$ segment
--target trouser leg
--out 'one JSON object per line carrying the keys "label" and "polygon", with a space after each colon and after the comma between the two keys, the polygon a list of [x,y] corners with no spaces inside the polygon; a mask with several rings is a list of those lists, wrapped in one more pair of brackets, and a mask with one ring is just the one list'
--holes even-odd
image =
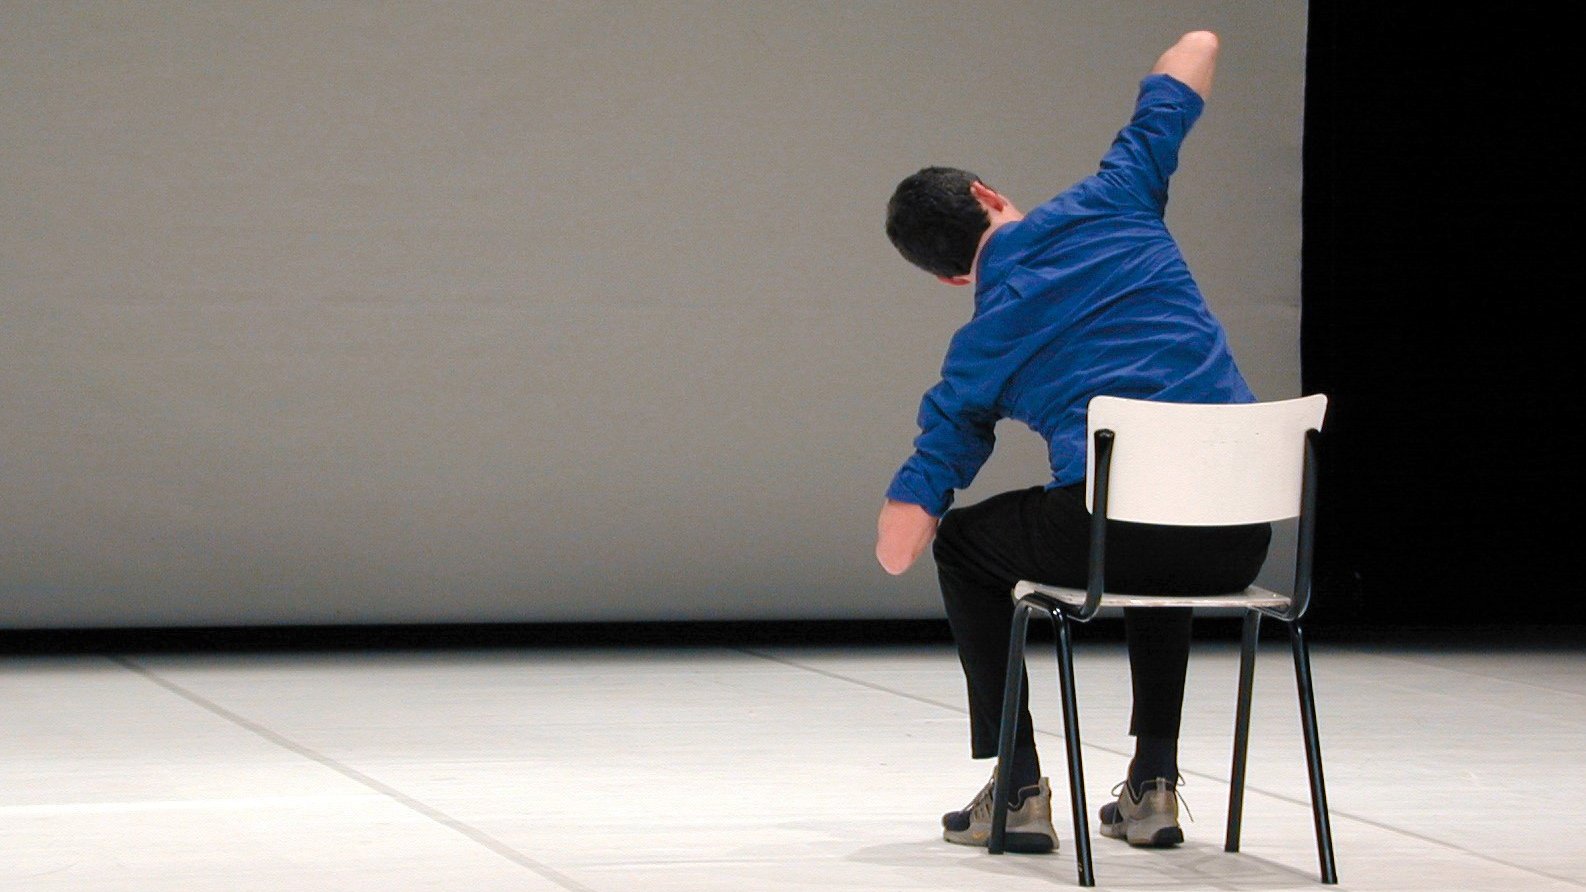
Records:
{"label": "trouser leg", "polygon": [[[973,758],[989,758],[996,755],[1003,694],[1007,679],[1006,673],[1013,606],[1010,595],[1011,587],[977,580],[958,566],[938,559],[938,573],[947,614],[965,676],[971,724],[971,749]],[[1028,711],[1028,678],[1022,686],[1019,723],[1015,743],[1016,752],[1034,751],[1033,723]]]}
{"label": "trouser leg", "polygon": [[[933,550],[946,611],[965,676],[970,714],[972,755],[977,759],[996,756],[1013,612],[1011,588],[1019,578],[1036,578],[1041,538],[1034,529],[1040,524],[1042,491],[1038,488],[1001,494],[970,507],[949,512],[939,528]],[[1015,782],[1024,782],[1039,774],[1032,720],[1028,710],[1028,679],[1021,689],[1020,716],[1015,745]]]}
{"label": "trouser leg", "polygon": [[[1264,524],[1250,527],[1169,528],[1118,523],[1118,535],[1109,535],[1109,581],[1116,580],[1116,590],[1189,595],[1233,591],[1246,587],[1259,572],[1270,538],[1270,528]],[[1124,610],[1133,698],[1130,732],[1135,738],[1135,751],[1128,778],[1137,788],[1160,776],[1173,783],[1178,774],[1177,751],[1194,612],[1189,608],[1136,608]],[[1111,570],[1115,557],[1120,567],[1117,575]]]}
{"label": "trouser leg", "polygon": [[[1005,493],[948,513],[941,522],[933,549],[946,610],[965,674],[970,709],[972,754],[979,759],[996,755],[1012,613],[1011,588],[1020,579],[1083,588],[1087,566],[1090,521],[1081,485],[1053,490],[1035,488]],[[1106,571],[1110,590],[1170,594],[1205,594],[1243,589],[1258,573],[1270,538],[1269,526],[1176,528],[1110,522]],[[1131,733],[1177,742],[1190,637],[1191,610],[1182,608],[1126,612],[1135,703]],[[1025,697],[1021,698],[1017,752],[1034,754],[1033,728]]]}
{"label": "trouser leg", "polygon": [[1187,665],[1191,640],[1193,613],[1190,608],[1132,608],[1124,610],[1133,697],[1130,733],[1135,736],[1176,739],[1179,733]]}
{"label": "trouser leg", "polygon": [[1188,608],[1133,609],[1124,610],[1133,697],[1130,732],[1135,738],[1135,752],[1129,768],[1129,781],[1138,791],[1155,778],[1163,777],[1173,784],[1178,774],[1177,748],[1192,627],[1193,611]]}

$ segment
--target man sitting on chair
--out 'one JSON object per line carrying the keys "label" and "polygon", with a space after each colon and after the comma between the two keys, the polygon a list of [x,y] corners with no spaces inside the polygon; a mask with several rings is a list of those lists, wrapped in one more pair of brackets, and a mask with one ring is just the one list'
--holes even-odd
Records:
{"label": "man sitting on chair", "polygon": [[[1199,30],[1186,34],[1164,53],[1141,82],[1133,116],[1103,157],[1099,171],[1026,214],[971,172],[931,166],[902,180],[889,202],[886,232],[903,257],[949,285],[974,285],[974,316],[950,340],[940,380],[922,399],[915,450],[892,479],[878,522],[877,558],[888,573],[903,574],[931,542],[946,610],[966,677],[974,759],[996,756],[1013,606],[1010,589],[1020,579],[1083,588],[1086,582],[1089,522],[1085,496],[1086,404],[1100,394],[1183,403],[1239,403],[1255,401],[1231,354],[1222,326],[1209,310],[1163,220],[1169,178],[1177,166],[1179,149],[1209,95],[1218,48],[1217,35]],[[1133,694],[1134,755],[1118,799],[1101,811],[1102,834],[1143,846],[1172,846],[1184,839],[1177,818],[1177,742],[1191,630],[1191,609],[1124,610]],[[1201,595],[1237,591],[1252,582],[1266,558],[1270,526],[1184,528],[1114,522],[1108,526],[1108,590]],[[1022,420],[1047,440],[1053,477],[1049,485],[1001,494],[948,512],[954,491],[967,486],[993,450],[993,426],[1001,417]],[[1050,814],[1050,785],[1042,776],[1025,697],[1011,771],[1012,797],[1006,839],[1008,851],[1050,851],[1058,845]],[[986,846],[991,824],[991,782],[966,807],[943,816],[944,837],[954,843]]]}

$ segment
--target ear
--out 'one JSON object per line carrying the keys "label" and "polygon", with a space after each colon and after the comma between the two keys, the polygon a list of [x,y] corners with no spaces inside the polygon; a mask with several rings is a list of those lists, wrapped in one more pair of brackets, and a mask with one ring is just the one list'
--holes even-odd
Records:
{"label": "ear", "polygon": [[970,190],[973,197],[978,201],[990,212],[1003,211],[1008,205],[1007,199],[994,190],[978,180],[970,184]]}
{"label": "ear", "polygon": [[968,276],[954,276],[950,277],[938,276],[937,278],[941,283],[954,286],[965,286],[971,284],[972,279]]}

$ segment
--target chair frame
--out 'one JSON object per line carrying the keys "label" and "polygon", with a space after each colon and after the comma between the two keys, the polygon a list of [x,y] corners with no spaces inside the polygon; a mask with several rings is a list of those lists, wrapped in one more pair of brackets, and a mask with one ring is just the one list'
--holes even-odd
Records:
{"label": "chair frame", "polygon": [[[1262,616],[1269,617],[1287,626],[1294,662],[1322,884],[1338,883],[1323,773],[1308,644],[1301,621],[1310,604],[1314,550],[1317,477],[1316,444],[1319,430],[1306,430],[1293,592],[1286,610],[1264,606],[1247,607],[1244,615],[1228,811],[1224,850],[1239,852],[1255,660]],[[1103,606],[1107,505],[1115,433],[1103,428],[1094,432],[1093,500],[1086,596],[1083,605],[1077,609],[1045,593],[1033,592],[1017,598],[1013,619],[999,743],[999,767],[1011,764],[1022,690],[1029,617],[1037,609],[1048,615],[1055,626],[1058,679],[1060,683],[1079,886],[1095,886],[1084,785],[1070,633],[1071,623],[1090,621]],[[1003,853],[1012,775],[1000,769],[996,775],[989,853]]]}

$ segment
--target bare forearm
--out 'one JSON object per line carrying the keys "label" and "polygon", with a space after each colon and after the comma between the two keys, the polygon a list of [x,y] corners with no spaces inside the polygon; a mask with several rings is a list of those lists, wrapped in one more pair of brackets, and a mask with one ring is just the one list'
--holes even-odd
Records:
{"label": "bare forearm", "polygon": [[1171,47],[1160,56],[1151,73],[1168,74],[1193,89],[1204,99],[1210,96],[1217,55],[1220,47],[1217,35],[1209,31],[1194,31],[1185,34]]}
{"label": "bare forearm", "polygon": [[930,542],[936,530],[937,519],[917,505],[888,499],[884,504],[878,520],[876,554],[878,561],[887,572],[894,575],[901,574],[916,562]]}

